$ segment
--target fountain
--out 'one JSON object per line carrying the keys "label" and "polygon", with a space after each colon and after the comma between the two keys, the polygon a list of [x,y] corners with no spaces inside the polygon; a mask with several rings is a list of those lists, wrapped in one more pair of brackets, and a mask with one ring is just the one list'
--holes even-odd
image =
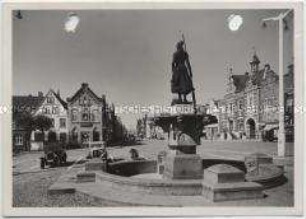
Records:
{"label": "fountain", "polygon": [[[173,67],[172,92],[178,94],[179,98],[172,101],[170,113],[155,116],[154,123],[162,128],[168,135],[168,149],[160,152],[156,160],[149,160],[141,159],[110,162],[99,158],[91,159],[87,163],[74,166],[70,172],[49,188],[49,193],[78,191],[104,199],[108,201],[125,205],[148,205],[171,206],[195,206],[208,205],[212,202],[248,199],[259,199],[264,197],[263,191],[265,187],[261,182],[279,182],[278,179],[283,176],[283,171],[271,163],[271,160],[261,155],[251,156],[246,163],[251,164],[256,163],[255,168],[245,164],[246,162],[221,159],[202,159],[197,152],[197,146],[201,144],[200,138],[205,125],[215,122],[215,117],[201,112],[197,108],[192,81],[192,75],[187,53],[182,48],[183,42],[178,42],[178,52],[174,55]],[[190,93],[192,94],[192,102],[188,102],[185,96]],[[187,62],[187,71],[182,63],[182,60]],[[177,81],[185,81],[177,86]],[[265,177],[260,177],[263,172]]]}

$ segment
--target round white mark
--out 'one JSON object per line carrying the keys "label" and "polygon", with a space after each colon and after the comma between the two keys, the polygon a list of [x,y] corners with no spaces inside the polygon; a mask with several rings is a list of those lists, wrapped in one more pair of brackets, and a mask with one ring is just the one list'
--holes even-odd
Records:
{"label": "round white mark", "polygon": [[235,31],[239,30],[239,29],[243,23],[243,18],[239,15],[233,14],[229,16],[227,20],[228,20],[228,24],[229,28],[231,31]]}
{"label": "round white mark", "polygon": [[67,18],[65,22],[65,31],[68,33],[75,33],[80,21],[80,18],[76,15],[78,14],[72,13],[70,13]]}

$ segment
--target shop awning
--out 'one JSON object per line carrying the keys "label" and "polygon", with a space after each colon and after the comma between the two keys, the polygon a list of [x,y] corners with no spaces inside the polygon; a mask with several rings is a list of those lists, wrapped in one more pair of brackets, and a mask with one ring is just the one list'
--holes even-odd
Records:
{"label": "shop awning", "polygon": [[278,129],[279,127],[279,125],[277,124],[267,124],[264,128],[265,131],[268,131],[274,129]]}

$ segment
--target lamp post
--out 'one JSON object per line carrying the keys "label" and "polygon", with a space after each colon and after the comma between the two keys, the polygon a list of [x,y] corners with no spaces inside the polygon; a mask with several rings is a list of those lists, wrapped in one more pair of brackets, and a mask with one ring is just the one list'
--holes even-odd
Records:
{"label": "lamp post", "polygon": [[279,121],[278,142],[278,156],[280,157],[284,157],[287,155],[286,153],[285,138],[284,117],[284,68],[283,45],[284,41],[283,39],[284,23],[286,28],[288,28],[287,25],[286,21],[284,20],[287,15],[293,10],[291,9],[285,12],[281,13],[277,16],[275,17],[271,17],[263,19],[262,20],[263,27],[267,26],[266,25],[266,22],[271,21],[278,21],[279,31]]}

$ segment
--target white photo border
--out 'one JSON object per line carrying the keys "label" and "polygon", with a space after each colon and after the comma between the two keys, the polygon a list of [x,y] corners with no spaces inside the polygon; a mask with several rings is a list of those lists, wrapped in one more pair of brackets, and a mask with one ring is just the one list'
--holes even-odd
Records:
{"label": "white photo border", "polygon": [[[178,0],[174,1],[133,1],[123,0],[110,2],[106,0],[100,1],[71,1],[67,0],[61,1],[52,0],[47,0],[43,2],[27,0],[11,0],[2,3],[2,67],[0,96],[2,106],[11,106],[12,90],[12,10],[81,10],[114,9],[183,9],[187,10],[198,9],[294,9],[294,62],[295,72],[294,76],[295,90],[295,105],[305,107],[304,88],[303,43],[303,5],[302,1],[250,1],[242,0],[228,1],[224,0],[210,1],[206,0],[189,2],[186,0],[182,1]],[[57,208],[53,207],[49,208],[32,208],[12,207],[12,161],[11,114],[6,113],[1,115],[1,134],[2,162],[3,166],[2,171],[2,199],[3,215],[8,216],[73,216],[77,217],[94,216],[194,216],[258,215],[301,215],[303,211],[303,195],[304,151],[303,147],[305,143],[304,137],[305,133],[304,125],[305,117],[303,113],[295,114],[294,185],[294,207],[222,207],[218,206],[214,207],[138,207],[99,207]]]}

